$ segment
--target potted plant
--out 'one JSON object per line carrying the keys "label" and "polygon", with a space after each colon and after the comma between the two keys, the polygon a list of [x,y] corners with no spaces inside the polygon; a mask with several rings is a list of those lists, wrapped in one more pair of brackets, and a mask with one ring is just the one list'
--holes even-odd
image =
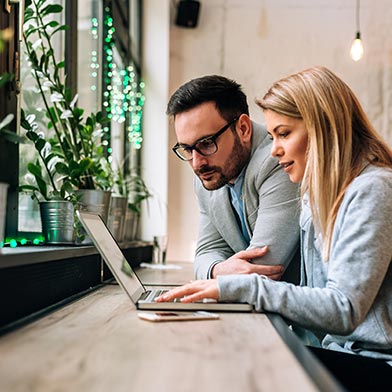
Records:
{"label": "potted plant", "polygon": [[122,179],[122,193],[126,196],[128,203],[125,218],[123,233],[123,239],[126,241],[135,240],[138,234],[142,205],[145,200],[148,201],[152,196],[142,177],[137,174],[131,174]]}
{"label": "potted plant", "polygon": [[33,198],[39,202],[41,215],[42,226],[42,230],[46,243],[55,244],[60,244],[73,243],[75,239],[74,230],[74,206],[76,200],[70,178],[66,176],[62,176],[55,168],[62,164],[61,157],[54,153],[57,142],[54,138],[47,140],[42,133],[38,133],[38,125],[33,114],[26,117],[22,109],[21,126],[27,130],[26,138],[32,142],[39,157],[35,162],[28,163],[27,168],[33,179],[30,184],[24,184],[20,186],[20,190],[30,192]]}
{"label": "potted plant", "polygon": [[[67,29],[68,25],[62,25],[53,17],[64,9],[61,5],[42,0],[32,0],[25,10],[25,19],[23,35],[26,51],[39,94],[42,99],[44,116],[39,124],[31,114],[23,115],[21,126],[27,130],[26,136],[33,143],[41,161],[30,162],[27,168],[34,178],[35,184],[24,184],[20,189],[32,192],[33,197],[42,198],[41,202],[58,201],[63,200],[69,202],[78,203],[78,208],[97,211],[106,221],[110,197],[110,171],[106,170],[109,167],[101,141],[103,134],[103,125],[108,120],[99,112],[91,115],[84,119],[84,110],[77,106],[78,96],[72,96],[70,90],[65,84],[65,76],[61,77],[65,62],[57,59],[52,43],[53,37]],[[40,125],[45,127],[45,132],[40,132]]]}
{"label": "potted plant", "polygon": [[127,194],[124,188],[123,178],[123,167],[119,165],[113,173],[113,192],[111,196],[108,218],[108,227],[112,234],[115,239],[119,242],[123,241],[124,233],[124,227],[126,215],[127,205]]}

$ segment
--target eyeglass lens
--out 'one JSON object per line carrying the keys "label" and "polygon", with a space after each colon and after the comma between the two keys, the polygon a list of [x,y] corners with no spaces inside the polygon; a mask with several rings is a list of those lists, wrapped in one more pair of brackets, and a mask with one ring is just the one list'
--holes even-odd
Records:
{"label": "eyeglass lens", "polygon": [[192,151],[195,150],[199,153],[204,156],[208,156],[213,154],[217,152],[218,148],[216,141],[217,137],[227,130],[239,117],[236,117],[222,128],[214,135],[198,141],[192,146],[177,146],[173,148],[174,152],[183,160],[191,160],[193,157]]}
{"label": "eyeglass lens", "polygon": [[194,149],[201,154],[206,156],[214,154],[217,150],[217,146],[214,140],[210,139],[206,139],[200,141],[193,146],[193,148],[191,147],[180,147],[176,149],[177,153],[187,160],[192,159],[192,155],[193,149]]}

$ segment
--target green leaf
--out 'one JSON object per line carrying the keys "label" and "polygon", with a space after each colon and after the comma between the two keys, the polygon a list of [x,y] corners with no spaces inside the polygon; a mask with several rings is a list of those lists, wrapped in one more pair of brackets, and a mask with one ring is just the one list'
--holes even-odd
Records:
{"label": "green leaf", "polygon": [[37,165],[30,163],[27,166],[29,172],[34,176],[38,186],[39,190],[39,191],[45,199],[46,200],[48,199],[47,194],[47,188],[46,183],[42,176],[41,172],[41,168],[38,163]]}
{"label": "green leaf", "polygon": [[59,174],[68,175],[69,175],[69,170],[67,165],[61,162],[57,162],[55,166],[56,170]]}
{"label": "green leaf", "polygon": [[49,154],[43,159],[45,166],[49,166],[48,165],[52,159],[56,158],[57,155],[52,152]]}
{"label": "green leaf", "polygon": [[44,16],[53,13],[60,13],[63,11],[63,7],[61,5],[57,4],[51,4],[47,6],[40,11],[41,15]]}
{"label": "green leaf", "polygon": [[74,192],[74,189],[70,181],[64,181],[62,188],[68,193],[70,194]]}
{"label": "green leaf", "polygon": [[60,31],[65,31],[69,29],[69,26],[65,25],[63,25],[59,27],[53,31],[50,35],[51,37],[55,34]]}
{"label": "green leaf", "polygon": [[19,186],[19,191],[33,191],[40,192],[38,188],[36,186],[30,185],[23,185]]}
{"label": "green leaf", "polygon": [[[37,8],[39,9],[41,8],[43,4],[44,4],[49,0],[39,0],[37,4]],[[30,1],[31,3],[31,0]]]}
{"label": "green leaf", "polygon": [[0,87],[5,85],[5,84],[9,83],[13,81],[15,77],[15,75],[11,73],[4,73],[0,75]]}
{"label": "green leaf", "polygon": [[46,143],[46,141],[44,139],[40,138],[38,138],[35,143],[35,147],[37,151],[41,152],[44,147],[45,147]]}
{"label": "green leaf", "polygon": [[37,176],[41,177],[41,168],[38,163],[37,165],[33,163],[28,163],[27,168],[29,172],[35,176]]}
{"label": "green leaf", "polygon": [[84,112],[84,110],[78,107],[75,107],[73,111],[75,117],[79,119],[80,121]]}
{"label": "green leaf", "polygon": [[92,167],[93,163],[93,161],[89,158],[84,158],[80,161],[79,166],[79,170],[83,171],[82,172],[86,171]]}
{"label": "green leaf", "polygon": [[[26,136],[28,139],[33,141],[34,142],[39,139],[39,135],[36,132],[32,131],[28,131],[26,134]],[[27,123],[27,120],[26,121]]]}
{"label": "green leaf", "polygon": [[34,13],[32,9],[31,8],[27,8],[27,5],[24,12],[24,23],[25,23],[31,19],[34,15]]}
{"label": "green leaf", "polygon": [[60,22],[53,20],[51,21],[44,26],[45,28],[48,27],[56,27],[60,24],[58,23]]}

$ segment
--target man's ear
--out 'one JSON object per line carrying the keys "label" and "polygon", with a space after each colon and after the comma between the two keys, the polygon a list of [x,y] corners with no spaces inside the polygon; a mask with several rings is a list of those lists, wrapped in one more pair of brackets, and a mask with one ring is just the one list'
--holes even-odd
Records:
{"label": "man's ear", "polygon": [[243,113],[237,121],[237,131],[240,138],[244,143],[250,143],[252,135],[252,126],[251,121],[248,115],[244,114]]}

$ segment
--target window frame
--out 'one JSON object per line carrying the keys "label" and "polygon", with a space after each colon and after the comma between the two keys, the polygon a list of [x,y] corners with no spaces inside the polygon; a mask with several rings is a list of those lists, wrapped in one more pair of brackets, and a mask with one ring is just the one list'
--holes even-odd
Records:
{"label": "window frame", "polygon": [[[125,64],[132,63],[135,69],[137,83],[141,82],[141,44],[142,0],[137,0],[102,0],[102,16],[106,7],[112,8],[113,23],[116,27],[114,38],[115,44]],[[20,95],[18,94],[19,78],[20,38],[18,34],[20,5],[23,2],[11,6],[10,13],[5,10],[5,5],[0,11],[0,30],[10,26],[15,32],[13,40],[8,43],[0,58],[0,72],[16,73],[15,81],[7,87],[7,93],[3,92],[4,88],[0,90],[0,94],[7,96],[6,105],[0,107],[0,119],[8,113],[14,113],[15,118],[8,129],[18,134],[19,125],[17,120],[20,114]],[[19,193],[18,189],[19,183],[19,149],[17,144],[0,140],[0,167],[7,167],[12,169],[0,171],[0,182],[5,182],[9,184],[7,203],[7,218],[5,232],[8,239],[15,239],[26,238],[30,241],[42,233],[18,231],[19,207]],[[65,33],[65,72],[67,76],[67,85],[74,96],[77,92],[78,74],[78,4],[78,0],[68,0],[64,3],[65,23],[70,27]],[[130,1],[136,2],[138,24],[137,29],[139,42],[137,46],[136,60],[131,52],[131,47],[130,24]],[[140,174],[141,153],[137,150],[132,159],[132,164],[125,163],[125,174]],[[125,130],[123,149],[123,155],[127,156],[131,150],[131,143]],[[102,76],[102,94],[105,86],[104,76]],[[104,65],[104,55],[102,50],[101,61]],[[129,120],[128,118],[124,127],[127,129]],[[110,128],[108,142],[110,146]],[[101,110],[105,112],[103,105]]]}

